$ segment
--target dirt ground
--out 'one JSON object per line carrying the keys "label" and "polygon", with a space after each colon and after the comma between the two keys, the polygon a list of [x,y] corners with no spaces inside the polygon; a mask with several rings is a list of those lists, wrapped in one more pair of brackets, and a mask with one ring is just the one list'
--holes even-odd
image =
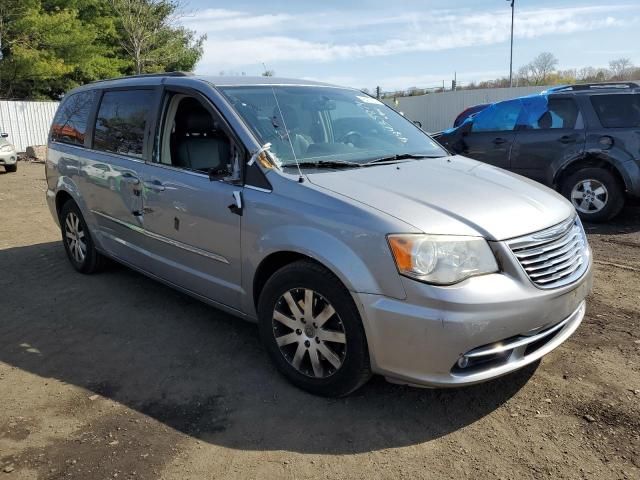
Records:
{"label": "dirt ground", "polygon": [[97,276],[77,275],[66,259],[57,230],[45,205],[44,165],[20,163],[17,174],[0,174],[0,479],[176,479],[439,478],[517,479],[540,478],[640,479],[640,207],[628,207],[614,223],[604,227],[587,226],[596,261],[595,284],[584,323],[573,337],[535,366],[480,386],[449,390],[417,389],[392,385],[377,377],[350,398],[334,400],[313,397],[292,387],[275,372],[260,345],[256,327],[233,318],[116,264]]}

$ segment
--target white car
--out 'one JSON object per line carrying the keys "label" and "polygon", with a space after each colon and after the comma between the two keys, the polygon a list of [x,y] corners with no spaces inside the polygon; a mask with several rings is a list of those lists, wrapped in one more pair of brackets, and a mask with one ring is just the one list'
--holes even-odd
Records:
{"label": "white car", "polygon": [[8,134],[3,132],[0,136],[0,165],[4,166],[7,173],[17,171],[17,152],[14,146],[6,140]]}

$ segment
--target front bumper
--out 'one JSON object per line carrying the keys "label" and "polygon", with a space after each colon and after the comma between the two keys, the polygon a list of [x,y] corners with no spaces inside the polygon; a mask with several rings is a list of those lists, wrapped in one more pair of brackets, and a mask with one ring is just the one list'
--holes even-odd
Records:
{"label": "front bumper", "polygon": [[584,275],[574,283],[558,289],[544,290],[535,287],[521,270],[509,269],[500,273],[471,278],[452,287],[437,287],[402,278],[408,298],[401,300],[370,294],[354,294],[364,320],[373,371],[386,377],[393,382],[435,387],[462,386],[478,383],[509,373],[537,360],[561,344],[577,329],[585,314],[585,299],[592,287],[592,264]]}
{"label": "front bumper", "polygon": [[0,165],[14,165],[17,161],[17,153],[16,151],[12,151],[6,152],[0,151]]}

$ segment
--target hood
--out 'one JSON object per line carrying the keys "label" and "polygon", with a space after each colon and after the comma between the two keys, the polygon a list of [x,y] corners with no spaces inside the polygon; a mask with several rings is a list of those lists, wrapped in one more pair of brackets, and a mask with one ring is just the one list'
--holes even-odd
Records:
{"label": "hood", "polygon": [[573,206],[556,192],[540,184],[510,172],[460,156],[427,159],[356,169],[333,171],[311,171],[307,176],[310,182],[318,186],[353,199],[399,219],[426,233],[458,235],[479,235],[491,240],[503,240],[535,232],[557,224],[575,214]]}

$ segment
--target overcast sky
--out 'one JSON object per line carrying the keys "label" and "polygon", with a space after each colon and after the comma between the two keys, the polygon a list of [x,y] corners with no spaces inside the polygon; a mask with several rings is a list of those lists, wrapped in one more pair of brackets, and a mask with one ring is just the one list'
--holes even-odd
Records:
{"label": "overcast sky", "polygon": [[[508,75],[510,22],[510,3],[505,0],[464,0],[460,1],[424,0],[356,0],[348,2],[335,0],[236,0],[232,2],[212,2],[208,0],[189,0],[190,15],[182,20],[188,27],[207,34],[203,58],[196,68],[196,73],[217,75],[221,71],[253,75],[261,73],[263,62],[279,76],[316,79],[359,88],[380,86],[385,90],[435,86],[446,80],[448,85],[457,70],[458,81],[463,83]],[[640,66],[640,1],[612,1],[612,5],[590,0],[516,0],[514,71],[542,51],[552,51],[560,61],[560,67],[606,66],[611,59],[627,57]]]}

